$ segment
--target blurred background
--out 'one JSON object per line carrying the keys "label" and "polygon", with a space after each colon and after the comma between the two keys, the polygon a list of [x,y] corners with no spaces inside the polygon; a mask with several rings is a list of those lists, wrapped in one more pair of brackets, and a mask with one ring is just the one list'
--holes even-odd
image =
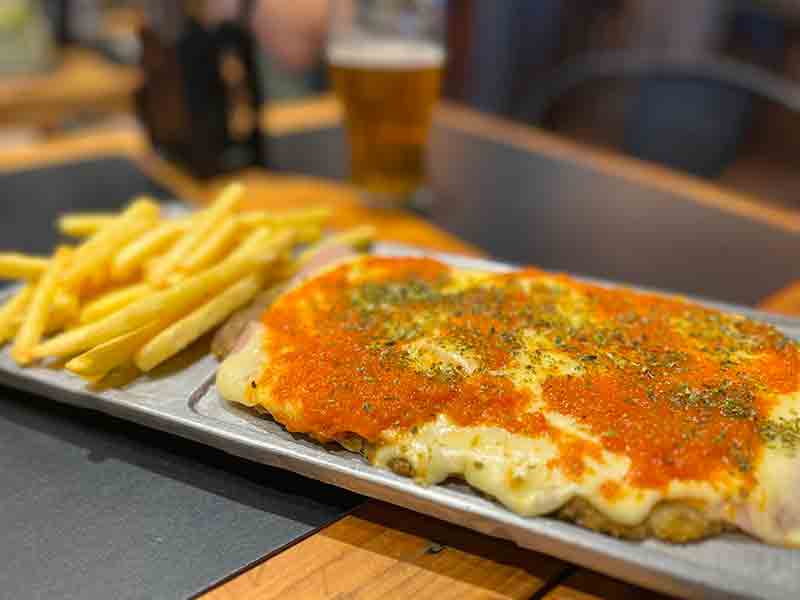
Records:
{"label": "blurred background", "polygon": [[[800,2],[741,0],[595,0],[448,0],[448,54],[444,94],[447,99],[605,149],[666,165],[792,208],[800,178]],[[289,101],[325,92],[329,86],[322,63],[325,0],[299,0],[295,2],[216,0],[163,3],[140,0],[0,0],[0,149],[87,126],[113,127],[143,117],[154,136],[170,146],[170,129],[186,128],[177,97],[212,113],[219,108],[220,90],[202,81],[205,38],[193,34],[188,19],[209,28],[235,22],[222,43],[236,50],[229,78],[242,101],[235,118],[247,138],[253,115],[263,102]],[[184,74],[169,71],[169,47],[184,41],[195,59],[176,63]],[[229,157],[231,163],[269,160],[257,147],[251,155]],[[144,73],[160,82],[157,89],[143,92]]]}

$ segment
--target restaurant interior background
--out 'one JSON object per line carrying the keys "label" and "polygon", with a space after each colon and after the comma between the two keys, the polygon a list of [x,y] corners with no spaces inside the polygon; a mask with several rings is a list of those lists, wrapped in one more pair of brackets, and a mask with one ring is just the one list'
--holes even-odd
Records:
{"label": "restaurant interior background", "polygon": [[[800,177],[796,168],[800,127],[800,4],[792,1],[718,0],[686,0],[666,3],[655,0],[553,0],[488,2],[479,0],[449,0],[448,60],[445,90],[446,98],[591,144],[680,169],[787,206],[793,206]],[[134,0],[2,0],[0,10],[0,148],[72,129],[120,122],[119,116],[129,114],[142,49],[138,29],[159,3]],[[291,69],[260,48],[256,51],[265,98],[271,102],[324,92],[327,87],[321,61],[306,70]],[[91,84],[96,91],[88,100],[56,111],[48,110],[44,98],[26,97],[21,80],[38,72],[59,77],[42,90],[43,97],[69,93],[69,87]],[[231,3],[224,0],[209,3],[211,13]],[[197,11],[198,1],[184,4]]]}
{"label": "restaurant interior background", "polygon": [[[668,173],[689,174],[685,185],[706,181],[741,200],[775,211],[784,222],[797,216],[796,191],[800,186],[800,3],[791,1],[719,0],[599,0],[591,3],[577,0],[432,0],[446,7],[447,47],[443,96],[449,107],[464,105],[550,139],[599,153],[595,165],[614,157],[635,157]],[[159,153],[201,179],[249,166],[341,178],[347,173],[341,130],[334,128],[302,143],[285,144],[267,117],[271,107],[309,106],[308,99],[332,97],[323,56],[326,0],[271,1],[193,0],[166,3],[147,0],[1,0],[0,5],[0,152],[66,136],[79,137],[93,131],[144,130]],[[686,207],[679,192],[662,177],[659,191],[592,174],[563,160],[540,160],[532,153],[523,165],[509,160],[500,145],[468,146],[440,134],[435,122],[429,146],[432,201],[421,210],[429,220],[499,258],[750,304],[779,288],[795,270],[781,243],[793,248],[792,232],[775,233],[756,221],[732,219]],[[241,141],[225,147],[225,122]],[[215,67],[214,52],[238,57]],[[762,267],[751,257],[766,253],[774,259]],[[176,59],[178,44],[185,49],[184,59]],[[482,169],[469,169],[470,161],[481,161]],[[733,254],[747,260],[720,260]],[[637,161],[622,166],[631,173]]]}
{"label": "restaurant interior background", "polygon": [[[748,305],[783,314],[800,314],[800,265],[796,260],[800,227],[800,0],[433,0],[447,5],[447,54],[442,107],[432,128],[430,175],[438,198],[430,205],[388,215],[353,202],[340,211],[332,192],[338,227],[375,223],[381,238],[453,252],[473,253]],[[274,173],[313,175],[320,191],[347,187],[322,178],[345,178],[347,152],[339,116],[330,119],[333,100],[319,38],[311,61],[289,64],[263,44],[264,22],[241,16],[264,5],[287,7],[300,22],[327,0],[0,0],[0,173],[7,187],[0,186],[0,250],[49,251],[56,233],[49,225],[60,212],[110,210],[140,193],[203,203],[223,188],[217,169],[254,187],[263,210],[290,208]],[[87,590],[84,569],[103,575],[91,582],[100,598],[114,585],[162,594],[171,586],[208,586],[345,513],[362,499],[285,472],[262,468],[146,428],[133,435],[130,423],[80,420],[72,407],[58,408],[47,399],[9,396],[5,417],[44,431],[59,462],[31,461],[26,443],[14,443],[17,479],[10,481],[20,505],[40,502],[34,468],[47,468],[54,488],[79,507],[73,530],[50,529],[67,514],[57,502],[25,520],[6,510],[4,530],[34,530],[33,542],[51,535],[50,562],[19,552],[12,535],[4,550],[20,587],[34,582]],[[400,555],[415,527],[421,544],[399,572],[420,561],[426,578],[436,560],[459,565],[438,584],[456,598],[465,584],[477,590],[503,578],[519,582],[520,597],[551,598],[541,584],[592,591],[598,598],[643,597],[643,590],[572,565],[559,570],[558,561],[473,533],[460,545],[432,519],[413,526],[410,512],[395,507],[389,521],[370,503],[361,524],[387,539],[377,553],[351,544],[349,560],[318,573],[362,585],[360,566]],[[161,50],[186,33],[186,14],[202,25],[190,46],[205,56],[203,29],[239,20],[224,39],[240,55],[221,71],[201,57],[174,64]],[[316,582],[305,560],[332,538],[313,536],[303,543],[257,566],[277,575],[262,581]],[[221,114],[253,152],[228,155],[207,139]],[[107,554],[107,530],[128,563],[116,571],[90,561]],[[94,489],[115,478],[147,491],[131,500],[121,484],[104,496]],[[175,490],[175,502],[151,503],[151,491]],[[82,204],[59,204],[89,190],[94,196]],[[761,574],[761,565],[740,562],[734,568]],[[236,97],[235,110],[219,94]],[[319,199],[306,193],[305,208]],[[281,123],[269,116],[280,107]],[[180,504],[199,507],[195,516]]]}

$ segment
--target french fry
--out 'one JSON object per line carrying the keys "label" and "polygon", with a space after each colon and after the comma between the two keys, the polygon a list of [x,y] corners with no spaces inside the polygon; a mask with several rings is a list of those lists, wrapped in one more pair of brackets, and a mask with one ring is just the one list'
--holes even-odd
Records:
{"label": "french fry", "polygon": [[[119,213],[70,213],[58,218],[60,232],[83,239],[75,249],[61,247],[52,257],[0,252],[0,278],[20,280],[26,284],[0,306],[0,345],[13,338],[12,357],[21,365],[45,357],[70,359],[64,367],[91,382],[116,380],[118,373],[148,371],[176,355],[253,300],[266,285],[297,273],[332,245],[365,246],[375,237],[373,227],[359,227],[321,240],[324,228],[333,211],[324,207],[277,212],[265,211],[236,213],[244,189],[239,183],[227,186],[210,206],[190,217],[161,219],[158,204],[146,198],[138,198]],[[306,244],[306,250],[292,260],[293,244]]]}
{"label": "french fry", "polygon": [[32,296],[29,310],[15,338],[11,353],[12,358],[19,364],[24,365],[29,364],[33,359],[32,350],[39,342],[46,328],[50,310],[53,300],[56,295],[60,277],[67,266],[71,255],[71,249],[67,247],[61,247],[56,252],[47,270],[38,283]]}
{"label": "french fry", "polygon": [[322,236],[322,225],[315,223],[286,227],[282,226],[275,227],[277,231],[284,229],[288,229],[293,231],[297,242],[306,244],[318,241]]}
{"label": "french fry", "polygon": [[289,232],[273,235],[267,230],[256,230],[222,262],[179,283],[173,287],[150,295],[100,320],[63,333],[44,342],[33,350],[34,357],[41,358],[48,356],[65,357],[87,350],[112,338],[125,334],[158,318],[174,318],[192,309],[206,299],[233,282],[273,263],[285,253],[294,239]]}
{"label": "french fry", "polygon": [[58,229],[64,234],[76,238],[89,237],[114,222],[118,215],[111,213],[75,213],[61,216],[58,221]]}
{"label": "french fry", "polygon": [[[79,299],[75,294],[63,289],[57,289],[52,305],[45,333],[50,333],[76,320],[79,313]],[[24,321],[26,316],[25,310],[17,310],[10,323],[11,330],[11,335],[15,335]],[[35,289],[34,285],[31,290]]]}
{"label": "french fry", "polygon": [[17,322],[18,315],[24,316],[26,310],[29,305],[35,289],[35,285],[26,285],[20,289],[0,307],[0,345],[4,344],[14,336],[19,326]]}
{"label": "french fry", "polygon": [[194,252],[187,256],[180,265],[180,271],[187,274],[197,272],[207,267],[221,259],[234,243],[238,230],[237,222],[233,219],[227,219],[215,230],[196,248]]}
{"label": "french fry", "polygon": [[327,242],[332,243],[344,244],[358,251],[367,251],[372,245],[377,234],[376,228],[372,225],[363,225],[342,231],[329,237]]}
{"label": "french fry", "polygon": [[165,285],[168,278],[189,255],[192,251],[204,241],[225,216],[231,213],[238,203],[243,193],[243,187],[239,184],[235,183],[226,187],[216,201],[208,208],[196,216],[191,228],[172,247],[165,255],[155,262],[154,268],[148,273],[148,279],[150,283],[157,287]]}
{"label": "french fry", "polygon": [[77,296],[71,295],[75,302],[71,308],[66,305],[58,307],[55,303],[64,291],[59,289],[51,312],[45,328],[44,335],[51,335],[75,323],[79,310]]}
{"label": "french fry", "polygon": [[105,268],[118,248],[154,225],[159,215],[159,207],[153,201],[143,198],[133,202],[113,223],[99,231],[76,249],[70,267],[64,275],[63,280],[64,285],[71,289],[80,290],[81,284],[100,269]]}
{"label": "french fry", "polygon": [[50,333],[56,329],[77,321],[80,311],[80,302],[78,296],[73,292],[58,287],[52,302],[51,312],[45,333]]}
{"label": "french fry", "polygon": [[103,318],[124,307],[153,293],[153,289],[146,283],[140,283],[116,289],[109,292],[99,297],[84,305],[80,312],[78,319],[80,324],[86,324]]}
{"label": "french fry", "polygon": [[166,321],[156,320],[101,344],[70,360],[65,366],[68,370],[85,378],[94,380],[102,377],[114,369],[132,360],[137,351],[148,341],[164,328]]}
{"label": "french fry", "polygon": [[102,391],[117,388],[123,388],[135,381],[138,376],[141,375],[141,371],[131,362],[125,362],[108,373],[106,375],[94,378],[85,378],[90,388],[94,391]]}
{"label": "french fry", "polygon": [[[181,272],[174,272],[169,275],[165,279],[158,288],[150,284],[153,289],[157,291],[161,289],[169,288],[186,279],[187,275]],[[151,278],[147,277],[144,279],[149,282]]]}
{"label": "french fry", "polygon": [[109,266],[107,261],[97,266],[95,270],[88,274],[82,285],[79,289],[82,297],[93,297],[104,291],[109,281]]}
{"label": "french fry", "polygon": [[165,222],[128,244],[114,256],[111,262],[111,277],[116,280],[125,280],[132,276],[150,260],[168,247],[182,234],[186,232],[190,225],[192,219],[177,219]]}
{"label": "french fry", "polygon": [[49,258],[31,256],[19,253],[0,253],[0,279],[25,280],[34,280],[40,277],[45,271],[49,263]]}
{"label": "french fry", "polygon": [[234,312],[252,299],[263,288],[264,276],[260,273],[254,273],[235,283],[183,318],[173,323],[146,343],[136,354],[134,361],[138,368],[146,372],[177,354],[206,333],[221,323]]}
{"label": "french fry", "polygon": [[300,227],[310,225],[315,225],[320,226],[329,219],[332,213],[331,209],[324,207],[318,207],[314,208],[282,212],[260,211],[251,211],[245,212],[237,216],[239,223],[245,228],[268,227]]}

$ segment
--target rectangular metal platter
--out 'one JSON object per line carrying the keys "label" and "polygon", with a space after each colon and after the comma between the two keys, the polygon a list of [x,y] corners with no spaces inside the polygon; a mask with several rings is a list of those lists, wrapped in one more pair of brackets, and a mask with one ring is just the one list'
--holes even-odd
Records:
{"label": "rectangular metal platter", "polygon": [[[64,371],[43,367],[19,369],[4,351],[0,356],[0,382],[63,402],[101,411],[204,443],[242,457],[295,472],[483,532],[646,587],[681,596],[696,598],[800,598],[800,551],[767,546],[742,535],[730,534],[691,545],[673,545],[653,540],[641,542],[622,541],[552,518],[525,518],[515,514],[456,481],[429,487],[418,486],[411,480],[370,466],[360,456],[292,435],[274,421],[233,406],[220,398],[213,383],[217,362],[210,355],[182,356],[120,389],[93,390],[76,377]],[[513,269],[511,265],[484,260],[434,253],[395,244],[378,243],[374,252],[385,255],[425,255],[437,257],[455,266],[503,271]],[[800,339],[800,320],[771,315],[746,308],[696,299],[703,304],[769,322],[794,339]]]}

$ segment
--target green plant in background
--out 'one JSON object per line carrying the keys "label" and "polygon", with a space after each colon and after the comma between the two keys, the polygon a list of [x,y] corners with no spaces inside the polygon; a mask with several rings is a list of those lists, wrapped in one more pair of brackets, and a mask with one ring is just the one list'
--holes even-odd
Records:
{"label": "green plant in background", "polygon": [[49,24],[39,0],[0,0],[0,73],[14,73],[36,71],[46,69],[52,64],[53,42]]}
{"label": "green plant in background", "polygon": [[26,0],[0,0],[0,36],[8,33],[21,31],[30,20],[32,15],[31,8]]}

